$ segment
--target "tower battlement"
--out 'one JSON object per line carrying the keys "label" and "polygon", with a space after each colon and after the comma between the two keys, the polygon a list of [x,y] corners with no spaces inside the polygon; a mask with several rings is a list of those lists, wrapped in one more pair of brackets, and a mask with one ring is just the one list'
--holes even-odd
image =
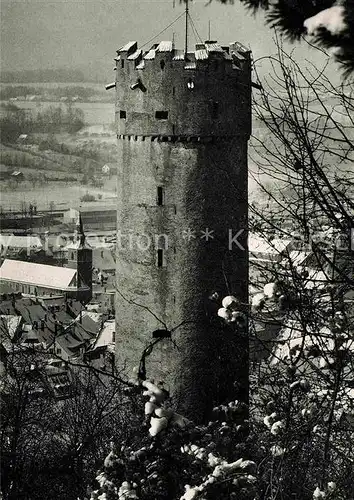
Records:
{"label": "tower battlement", "polygon": [[208,41],[203,44],[197,44],[194,51],[186,52],[174,48],[172,41],[163,41],[146,51],[139,49],[136,40],[128,43],[117,51],[116,64],[116,121],[118,139],[126,136],[197,137],[210,137],[249,136],[251,129],[250,98],[251,94],[251,60],[250,51],[240,43],[234,42],[224,47],[213,41]]}
{"label": "tower battlement", "polygon": [[138,70],[143,70],[147,67],[159,64],[161,69],[164,69],[164,65],[168,62],[178,66],[185,70],[204,70],[209,66],[209,71],[214,71],[221,68],[215,64],[215,60],[224,63],[219,66],[226,70],[233,70],[240,71],[247,70],[247,64],[250,60],[250,55],[251,51],[238,42],[233,42],[226,46],[222,46],[215,41],[207,41],[202,44],[195,44],[195,51],[189,51],[186,53],[180,49],[176,49],[172,41],[163,41],[154,45],[148,50],[139,49],[137,41],[131,41],[117,50],[116,62],[120,61],[121,68],[125,68],[125,61],[127,61],[127,69],[132,67]]}

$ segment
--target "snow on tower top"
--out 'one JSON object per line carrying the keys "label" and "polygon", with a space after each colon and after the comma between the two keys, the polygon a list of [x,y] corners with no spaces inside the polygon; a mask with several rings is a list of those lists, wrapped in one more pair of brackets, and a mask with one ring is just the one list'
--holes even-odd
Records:
{"label": "snow on tower top", "polygon": [[219,58],[231,61],[233,69],[242,69],[242,64],[249,58],[250,50],[238,42],[233,42],[226,46],[222,46],[217,41],[210,40],[195,45],[195,50],[191,50],[186,54],[182,49],[175,49],[172,41],[162,41],[155,44],[147,50],[138,49],[138,44],[135,40],[129,42],[119,49],[117,51],[116,61],[126,59],[129,61],[135,61],[135,65],[137,69],[144,69],[145,65],[143,61],[154,60],[160,54],[169,54],[171,61],[181,61],[186,60],[187,63],[184,69],[197,69],[196,61],[202,64],[210,59]]}
{"label": "snow on tower top", "polygon": [[135,51],[130,55],[128,57],[129,60],[134,60],[140,57],[142,53],[142,50],[140,49],[138,49]]}
{"label": "snow on tower top", "polygon": [[186,53],[182,50],[176,49],[171,41],[164,41],[139,49],[136,41],[131,41],[119,50],[116,66],[116,115],[117,135],[123,138],[150,137],[154,140],[160,137],[167,141],[172,137],[184,137],[203,138],[249,135],[251,126],[251,70],[250,51],[237,42],[224,45],[212,40],[197,44]]}
{"label": "snow on tower top", "polygon": [[137,42],[135,41],[130,41],[118,50],[119,53],[123,52],[127,52],[130,53],[135,50],[136,50],[137,46]]}
{"label": "snow on tower top", "polygon": [[171,52],[173,49],[173,45],[172,41],[161,41],[157,48],[158,51],[161,52]]}

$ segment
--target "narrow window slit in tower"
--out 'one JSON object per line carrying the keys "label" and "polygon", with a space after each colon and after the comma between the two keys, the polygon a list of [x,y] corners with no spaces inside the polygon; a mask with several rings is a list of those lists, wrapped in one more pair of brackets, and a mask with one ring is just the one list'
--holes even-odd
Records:
{"label": "narrow window slit in tower", "polygon": [[121,62],[121,68],[124,68],[124,59],[122,59]]}
{"label": "narrow window slit in tower", "polygon": [[161,186],[157,186],[157,205],[159,206],[163,206],[164,202],[164,198],[163,187]]}
{"label": "narrow window slit in tower", "polygon": [[193,90],[195,86],[194,82],[192,78],[189,78],[188,82],[187,83],[187,87],[189,90]]}
{"label": "narrow window slit in tower", "polygon": [[163,267],[164,263],[164,258],[163,249],[158,249],[157,252],[157,266],[159,267]]}
{"label": "narrow window slit in tower", "polygon": [[176,88],[174,87],[173,86],[172,91],[173,96],[175,96],[175,92]]}
{"label": "narrow window slit in tower", "polygon": [[124,110],[120,110],[120,119],[126,119],[126,111]]}
{"label": "narrow window slit in tower", "polygon": [[211,110],[212,118],[218,118],[219,110],[219,103],[216,101],[212,101],[211,106]]}
{"label": "narrow window slit in tower", "polygon": [[159,120],[163,120],[168,119],[168,111],[163,110],[161,111],[156,111],[155,114],[155,118]]}

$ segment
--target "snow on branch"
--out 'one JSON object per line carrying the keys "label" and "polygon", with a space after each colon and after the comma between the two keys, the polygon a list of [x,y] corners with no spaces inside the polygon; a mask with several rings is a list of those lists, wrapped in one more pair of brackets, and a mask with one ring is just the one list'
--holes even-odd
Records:
{"label": "snow on branch", "polygon": [[[297,40],[308,34],[313,42],[320,47],[329,51],[342,66],[347,74],[354,72],[354,4],[352,0],[319,0],[315,1],[305,0],[240,0],[247,8],[254,12],[261,9],[266,12],[266,19],[270,27],[278,29],[283,35],[292,41]],[[234,0],[217,0],[223,4],[234,3]]]}
{"label": "snow on branch", "polygon": [[345,21],[345,12],[343,6],[334,6],[320,12],[314,16],[305,20],[304,25],[307,31],[307,34],[313,36],[319,35],[321,30],[325,29],[331,33],[331,35],[341,35],[346,31],[348,27]]}

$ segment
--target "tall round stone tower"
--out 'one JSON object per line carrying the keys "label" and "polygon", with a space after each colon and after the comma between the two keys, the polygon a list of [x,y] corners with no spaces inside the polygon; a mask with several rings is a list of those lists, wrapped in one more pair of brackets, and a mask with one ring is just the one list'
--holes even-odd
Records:
{"label": "tall round stone tower", "polygon": [[152,350],[148,349],[145,358],[148,377],[164,381],[170,389],[175,406],[197,420],[206,418],[211,407],[233,397],[247,399],[248,357],[245,329],[226,324],[217,314],[221,299],[232,294],[239,300],[241,308],[247,308],[248,292],[247,218],[247,144],[251,129],[251,73],[250,52],[238,42],[223,46],[211,40],[197,46],[190,52],[175,49],[172,42],[164,41],[145,51],[138,48],[137,42],[130,42],[116,52],[116,126],[118,142],[118,210],[116,322],[116,354],[118,367],[131,375],[141,360],[144,349],[156,341]]}

